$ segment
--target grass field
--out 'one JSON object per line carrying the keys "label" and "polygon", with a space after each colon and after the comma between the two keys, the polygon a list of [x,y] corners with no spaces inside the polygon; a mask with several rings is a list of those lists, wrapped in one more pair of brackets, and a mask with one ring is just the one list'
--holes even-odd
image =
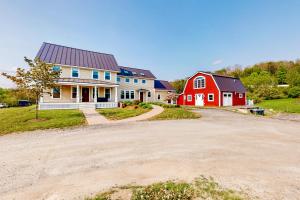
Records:
{"label": "grass field", "polygon": [[108,119],[111,120],[119,120],[137,116],[147,112],[151,110],[150,109],[146,109],[139,107],[132,106],[128,106],[124,108],[111,108],[101,109],[97,109],[97,111]]}
{"label": "grass field", "polygon": [[150,119],[151,120],[168,120],[185,119],[193,119],[200,118],[200,115],[195,113],[191,111],[187,108],[180,107],[168,108],[165,107],[164,109],[165,109],[161,114],[157,115]]}
{"label": "grass field", "polygon": [[270,100],[266,100],[258,104],[256,104],[257,106],[268,109],[273,109],[274,111],[292,113],[300,113],[300,99],[294,98],[295,99],[290,98],[288,99],[280,99]]}
{"label": "grass field", "polygon": [[26,107],[8,108],[0,109],[0,135],[2,135],[13,132],[30,131],[39,129],[60,128],[73,126],[85,124],[85,118],[83,114],[78,110],[44,110],[39,112],[40,119],[37,122],[35,119],[35,106],[29,106],[31,107]]}

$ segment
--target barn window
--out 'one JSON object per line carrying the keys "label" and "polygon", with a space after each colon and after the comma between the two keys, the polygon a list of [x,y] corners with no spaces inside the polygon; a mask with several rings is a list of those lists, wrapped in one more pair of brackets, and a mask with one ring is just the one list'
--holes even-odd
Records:
{"label": "barn window", "polygon": [[239,93],[239,98],[243,98],[243,93]]}
{"label": "barn window", "polygon": [[187,95],[187,101],[192,101],[192,95]]}
{"label": "barn window", "polygon": [[196,89],[205,88],[206,83],[205,82],[205,78],[201,76],[198,77],[194,79],[194,88]]}
{"label": "barn window", "polygon": [[214,101],[214,94],[208,94],[208,101]]}

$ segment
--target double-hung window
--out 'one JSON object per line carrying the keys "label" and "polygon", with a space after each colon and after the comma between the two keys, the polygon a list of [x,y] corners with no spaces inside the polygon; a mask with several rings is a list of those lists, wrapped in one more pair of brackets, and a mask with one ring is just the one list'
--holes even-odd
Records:
{"label": "double-hung window", "polygon": [[125,98],[128,99],[130,98],[130,91],[125,91]]}
{"label": "double-hung window", "polygon": [[76,87],[72,87],[72,97],[74,100],[77,96],[77,88]]}
{"label": "double-hung window", "polygon": [[120,95],[121,99],[125,99],[125,94],[124,90],[121,90],[121,97]]}
{"label": "double-hung window", "polygon": [[134,83],[137,84],[138,83],[138,79],[134,79]]}
{"label": "double-hung window", "polygon": [[130,83],[130,79],[129,78],[125,78],[125,82],[128,83]]}
{"label": "double-hung window", "polygon": [[74,78],[78,78],[79,76],[79,69],[77,68],[72,68],[72,77]]}
{"label": "double-hung window", "polygon": [[214,94],[208,94],[208,101],[214,101]]}
{"label": "double-hung window", "polygon": [[135,93],[132,89],[132,91],[130,91],[130,99],[134,99],[135,95]]}
{"label": "double-hung window", "polygon": [[104,79],[107,80],[111,80],[111,73],[109,71],[105,71],[104,74]]}
{"label": "double-hung window", "polygon": [[58,87],[54,87],[56,88],[53,88],[52,93],[52,97],[55,99],[60,99],[61,95],[61,90],[60,89],[62,88]]}
{"label": "double-hung window", "polygon": [[93,70],[92,75],[93,79],[99,79],[99,71],[95,70]]}
{"label": "double-hung window", "polygon": [[109,88],[105,88],[105,97],[106,99],[110,99],[111,97],[111,89]]}
{"label": "double-hung window", "polygon": [[194,79],[194,88],[196,89],[200,89],[205,88],[206,84],[205,81],[205,77],[200,76]]}
{"label": "double-hung window", "polygon": [[116,80],[118,84],[119,83],[121,82],[121,78],[117,76]]}

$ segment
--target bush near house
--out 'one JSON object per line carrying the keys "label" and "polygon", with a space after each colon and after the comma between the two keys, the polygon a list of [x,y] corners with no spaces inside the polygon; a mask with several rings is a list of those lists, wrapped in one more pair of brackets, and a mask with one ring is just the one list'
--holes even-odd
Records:
{"label": "bush near house", "polygon": [[7,133],[15,132],[30,131],[40,129],[61,128],[80,125],[85,124],[85,118],[83,114],[78,110],[40,110],[40,119],[36,120],[35,117],[35,106],[30,106],[28,107],[24,107],[8,108],[0,109],[0,135],[9,134]]}

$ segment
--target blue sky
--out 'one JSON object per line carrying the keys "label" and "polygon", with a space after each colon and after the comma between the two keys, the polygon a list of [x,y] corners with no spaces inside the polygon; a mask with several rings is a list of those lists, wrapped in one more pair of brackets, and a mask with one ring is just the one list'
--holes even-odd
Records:
{"label": "blue sky", "polygon": [[[155,75],[161,79],[171,80],[188,76],[199,70],[213,70],[237,64],[247,66],[259,62],[273,60],[294,60],[300,57],[300,0],[228,0],[224,1],[202,0],[134,0],[66,1],[53,0],[43,1],[22,1],[0,0],[0,71],[14,71],[17,66],[24,66],[23,56],[34,58],[43,41],[79,48],[114,54],[120,65],[150,69]],[[7,87],[12,85],[0,77],[0,87]]]}

